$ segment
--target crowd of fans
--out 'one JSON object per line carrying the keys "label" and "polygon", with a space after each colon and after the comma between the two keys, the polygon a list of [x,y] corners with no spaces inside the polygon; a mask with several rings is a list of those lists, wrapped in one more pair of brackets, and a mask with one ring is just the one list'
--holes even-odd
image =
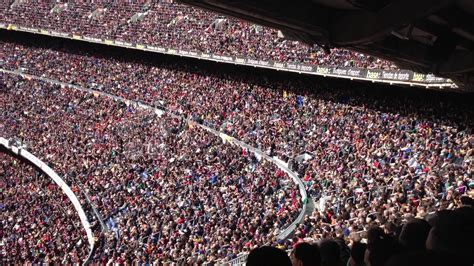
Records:
{"label": "crowd of fans", "polygon": [[0,22],[4,23],[49,30],[95,38],[115,40],[148,45],[229,56],[234,56],[257,60],[297,63],[303,63],[315,65],[391,69],[396,68],[391,62],[355,52],[334,48],[328,53],[318,46],[308,46],[300,42],[287,39],[277,30],[251,24],[232,18],[227,18],[217,14],[169,1],[163,1],[89,2],[77,1],[62,3],[54,1],[17,1],[3,1],[0,7]]}
{"label": "crowd of fans", "polygon": [[[229,259],[255,246],[272,243],[280,231],[294,221],[301,208],[301,197],[292,179],[270,162],[257,158],[254,154],[230,144],[198,127],[189,125],[184,120],[168,116],[158,117],[154,112],[137,108],[115,100],[38,81],[2,74],[2,88],[0,92],[0,102],[2,106],[1,131],[5,138],[17,138],[49,165],[69,183],[79,185],[89,196],[92,203],[96,207],[108,229],[103,235],[95,233],[100,239],[94,259],[98,261],[120,263],[160,261],[177,261],[191,263]],[[63,256],[54,249],[48,249],[49,256]],[[28,206],[22,205],[15,213],[23,213]],[[25,262],[34,262],[41,258],[32,259],[27,257]]]}
{"label": "crowd of fans", "polygon": [[[66,51],[43,48],[31,48],[12,43],[2,43],[3,50],[2,67],[89,87],[123,97],[163,107],[175,114],[182,115],[225,132],[284,160],[297,172],[305,183],[308,191],[317,203],[317,210],[298,228],[295,241],[306,238],[321,239],[334,236],[343,231],[348,241],[374,225],[389,227],[411,217],[423,217],[433,211],[458,207],[460,196],[469,191],[474,185],[472,177],[473,138],[472,131],[472,110],[463,105],[429,99],[391,98],[368,94],[359,95],[357,90],[329,90],[318,84],[309,89],[298,83],[280,82],[269,79],[254,79],[248,74],[211,73],[184,65],[162,64],[158,66],[131,61],[126,58],[113,59],[80,52],[70,53]],[[311,157],[303,161],[297,159],[302,153]]]}
{"label": "crowd of fans", "polygon": [[2,230],[0,231],[2,259],[1,264],[22,264],[31,263],[36,264],[41,262],[55,264],[77,264],[88,256],[89,248],[88,242],[85,236],[85,231],[80,222],[79,217],[63,192],[49,177],[45,177],[41,172],[1,151],[0,156],[0,188],[1,192],[0,201],[0,222]]}
{"label": "crowd of fans", "polygon": [[472,237],[474,237],[474,200],[466,196],[462,198],[463,203],[456,210],[445,210],[434,213],[425,219],[411,218],[402,225],[391,228],[372,227],[367,231],[364,239],[358,239],[348,245],[344,240],[342,234],[332,239],[324,239],[317,241],[296,243],[289,254],[282,250],[271,246],[262,246],[251,251],[246,261],[247,266],[267,265],[278,266],[393,266],[410,266],[426,265],[435,266],[453,265],[462,266],[469,266],[474,262]]}
{"label": "crowd of fans", "polygon": [[[357,88],[346,90],[302,80],[284,81],[247,74],[230,74],[215,72],[185,64],[145,63],[123,56],[112,58],[68,48],[30,47],[9,42],[1,42],[0,67],[80,85],[163,108],[173,114],[188,118],[220,130],[285,161],[304,181],[309,194],[316,203],[316,209],[299,227],[290,243],[311,239],[344,238],[348,244],[356,243],[372,226],[381,226],[390,234],[403,223],[415,218],[425,218],[434,211],[455,209],[461,205],[461,194],[472,193],[474,144],[472,110],[468,103],[455,103],[437,98],[389,97]],[[158,119],[148,112],[79,93],[65,93],[65,89],[39,89],[49,86],[3,76],[2,101],[8,108],[0,128],[10,136],[20,136],[71,183],[82,182],[111,229],[101,247],[103,258],[120,262],[128,258],[135,260],[192,258],[199,261],[233,257],[240,252],[271,241],[273,233],[289,224],[298,212],[298,195],[286,175],[196,128],[188,128],[183,120],[170,118]],[[89,18],[101,5],[94,3],[69,3],[61,12],[51,12],[56,3],[37,2],[3,7],[0,21],[28,26],[35,26],[94,37],[140,42],[153,45],[248,57],[257,59],[332,65],[353,65],[363,67],[388,67],[387,63],[340,49],[326,56],[318,47],[311,48],[279,37],[276,31],[228,19],[221,24],[217,15],[173,3],[112,3]],[[216,204],[241,206],[236,210],[227,208],[223,218],[220,208],[212,209]],[[265,176],[256,185],[259,189],[250,193],[246,190],[258,176]],[[149,12],[138,22],[127,21],[137,12]],[[269,202],[263,197],[267,192],[274,196]],[[288,248],[288,242],[278,242],[279,247]],[[239,165],[228,173],[227,165]],[[222,173],[215,181],[213,171]],[[165,176],[177,182],[162,181]],[[50,127],[65,127],[51,132]],[[195,179],[196,173],[207,177]],[[198,156],[206,149],[210,154]],[[233,191],[219,189],[231,186]],[[176,206],[163,205],[172,201]]]}

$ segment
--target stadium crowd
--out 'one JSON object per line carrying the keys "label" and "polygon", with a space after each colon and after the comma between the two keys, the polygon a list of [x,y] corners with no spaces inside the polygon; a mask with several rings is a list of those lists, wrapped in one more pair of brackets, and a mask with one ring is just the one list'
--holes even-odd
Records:
{"label": "stadium crowd", "polygon": [[1,151],[0,156],[0,213],[1,227],[0,236],[1,240],[2,264],[22,264],[31,263],[36,264],[41,262],[55,264],[77,264],[88,256],[89,248],[84,229],[81,224],[78,216],[71,204],[68,204],[69,200],[57,185],[50,179],[30,166]]}
{"label": "stadium crowd", "polygon": [[300,42],[287,39],[278,31],[268,28],[251,24],[232,18],[227,18],[217,14],[170,1],[86,2],[75,1],[64,3],[52,1],[3,1],[0,8],[0,22],[4,23],[49,30],[101,39],[108,39],[153,46],[178,49],[259,60],[295,63],[303,63],[315,65],[391,69],[397,68],[391,62],[348,50],[334,48],[328,53],[318,46],[308,46]]}
{"label": "stadium crowd", "polygon": [[356,239],[348,245],[343,239],[342,234],[332,239],[313,240],[306,242],[302,241],[295,244],[289,254],[282,250],[271,246],[262,246],[251,251],[246,261],[247,266],[267,265],[278,266],[341,266],[345,265],[356,266],[398,266],[402,265],[411,266],[425,265],[436,266],[452,265],[463,266],[473,265],[474,259],[471,253],[474,246],[471,240],[474,235],[474,230],[472,226],[474,222],[474,199],[464,196],[461,204],[457,209],[438,211],[425,219],[411,218],[399,226],[391,228],[372,227],[367,231],[364,239]]}
{"label": "stadium crowd", "polygon": [[[101,230],[95,226],[95,235],[100,238],[94,260],[98,262],[129,263],[135,262],[168,261],[195,263],[233,258],[238,254],[257,246],[272,243],[280,231],[294,221],[301,208],[301,198],[296,186],[288,175],[268,161],[260,159],[246,150],[238,148],[198,127],[189,124],[184,120],[166,115],[159,117],[153,112],[97,95],[8,74],[1,74],[0,103],[3,111],[0,116],[2,135],[7,138],[16,138],[26,144],[28,150],[33,151],[70,184],[79,185],[89,196],[92,203],[96,207],[108,229],[104,234],[96,232]],[[40,259],[27,257],[24,262],[47,262]],[[62,256],[61,252],[50,249],[51,256]],[[16,212],[24,212],[23,206]]]}
{"label": "stadium crowd", "polygon": [[[232,224],[223,227],[222,238],[214,232],[205,235],[218,237],[209,241],[204,253],[198,236],[191,246],[184,245],[179,232],[199,236],[200,227],[191,223],[183,229],[176,220],[169,225],[145,223],[155,217],[141,197],[150,192],[138,186],[143,183],[143,175],[151,177],[173,176],[173,171],[157,174],[150,165],[160,164],[150,154],[165,154],[176,159],[183,154],[193,157],[189,152],[205,149],[192,139],[214,144],[220,150],[227,150],[220,144],[214,143],[203,132],[183,133],[179,136],[187,145],[152,152],[161,143],[176,143],[173,137],[158,139],[156,132],[168,132],[158,118],[147,122],[148,113],[135,109],[132,117],[125,106],[118,108],[115,103],[69,93],[51,98],[44,96],[35,105],[31,98],[22,105],[28,107],[45,128],[39,132],[24,129],[10,135],[32,134],[27,137],[39,152],[43,142],[78,151],[66,158],[62,155],[49,159],[60,173],[81,177],[104,217],[111,218],[108,223],[120,235],[108,233],[103,255],[118,262],[128,256],[137,260],[152,258],[176,260],[182,256],[200,261],[235,257],[238,253],[269,242],[284,248],[308,239],[318,240],[341,237],[351,244],[364,236],[370,227],[380,226],[390,233],[410,219],[426,217],[435,211],[455,209],[461,205],[461,194],[472,193],[474,142],[472,131],[472,109],[463,104],[432,98],[389,97],[355,88],[348,90],[328,87],[325,83],[313,83],[309,81],[283,81],[253,76],[249,73],[227,74],[176,63],[140,63],[126,56],[112,58],[69,48],[27,47],[16,43],[2,42],[1,67],[80,85],[163,108],[174,114],[214,127],[285,161],[300,175],[317,207],[313,214],[306,217],[291,241],[275,243],[268,235],[265,240],[255,236],[288,225],[296,215],[297,192],[284,192],[290,211],[274,227],[259,227],[270,221],[260,217],[258,231],[244,241],[228,231]],[[65,126],[65,120],[79,103],[86,104],[84,114],[76,115],[69,124],[70,130],[56,130],[46,138],[40,139],[48,127]],[[211,156],[202,163],[220,169],[240,156],[230,148],[228,159],[216,164]],[[215,190],[208,184],[197,188],[198,201],[207,197],[212,203]],[[252,220],[251,212],[256,206],[254,198],[246,202],[249,219],[244,224]],[[41,118],[48,108],[59,112],[52,120]],[[30,87],[22,92],[24,97],[42,97],[39,88],[32,95]],[[182,215],[184,220],[189,221],[202,216],[193,211]],[[178,179],[189,174],[181,167],[172,167]],[[180,203],[181,198],[171,190],[166,201]],[[219,200],[225,205],[241,197],[228,195]],[[60,135],[55,132],[70,132],[81,133],[85,128],[96,133]],[[141,152],[137,159],[123,153],[129,149]],[[78,157],[85,156],[85,165],[73,166]],[[170,228],[176,230],[163,241],[162,234]],[[93,163],[101,165],[86,174],[82,173]],[[59,99],[66,110],[51,106]],[[95,138],[106,139],[105,144],[95,144]],[[177,213],[169,212],[168,219],[180,217]],[[265,178],[275,182],[279,179],[268,174]],[[89,143],[83,152],[79,143]],[[164,124],[183,124],[169,117],[173,121]],[[139,197],[126,196],[129,190]],[[115,134],[104,134],[105,127]],[[126,125],[114,125],[123,119]],[[103,154],[101,158],[94,157],[95,152]],[[267,205],[259,205],[262,214]],[[304,153],[310,158],[297,159]],[[187,248],[179,253],[180,244]],[[69,163],[53,163],[65,159]],[[153,177],[145,180],[153,185]],[[19,82],[10,80],[10,87]],[[19,115],[21,108],[11,113]],[[190,256],[194,251],[202,256]],[[20,97],[12,94],[11,101]],[[164,185],[159,194],[167,191]],[[147,147],[140,143],[153,143]],[[257,198],[262,196],[258,193],[252,195]],[[126,167],[124,161],[134,166]],[[142,204],[147,207],[136,210]]]}

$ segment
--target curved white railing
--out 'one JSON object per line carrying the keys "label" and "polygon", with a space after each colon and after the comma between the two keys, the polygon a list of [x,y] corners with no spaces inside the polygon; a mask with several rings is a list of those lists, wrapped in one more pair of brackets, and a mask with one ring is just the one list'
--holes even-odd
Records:
{"label": "curved white railing", "polygon": [[293,179],[293,180],[298,186],[302,200],[303,206],[296,220],[285,229],[280,232],[277,239],[284,239],[288,237],[293,231],[299,223],[303,220],[306,209],[307,193],[304,184],[297,174],[290,170],[282,161],[275,157],[271,157],[266,154],[260,150],[253,147],[226,134],[218,131],[211,128],[195,122],[191,122],[212,133],[215,135],[220,136],[224,140],[236,144],[240,147],[245,148],[258,155],[275,164],[276,165]]}
{"label": "curved white railing", "polygon": [[94,240],[90,224],[84,211],[78,199],[71,189],[57,173],[42,161],[32,154],[26,150],[15,146],[10,144],[8,140],[0,136],[0,145],[4,147],[4,148],[28,161],[45,173],[49,177],[57,184],[70,200],[79,216],[81,222],[86,232],[87,237],[91,252],[94,247]]}
{"label": "curved white railing", "polygon": [[[206,126],[193,121],[188,121],[188,123],[198,126],[215,135],[220,137],[223,141],[227,141],[235,144],[252,152],[273,163],[291,177],[299,189],[303,206],[297,218],[286,228],[280,232],[277,238],[280,239],[285,239],[293,232],[298,224],[303,220],[306,209],[307,195],[304,185],[300,178],[281,161],[276,158],[269,156],[260,150],[232,137],[226,134]],[[140,103],[136,101],[126,99],[122,97],[95,90],[85,88],[75,85],[62,82],[55,80],[28,74],[16,71],[7,70],[0,68],[0,72],[7,73],[15,75],[19,75],[23,77],[45,81],[53,84],[71,88],[90,93],[95,95],[99,95],[121,101],[128,105],[132,105],[143,108],[153,110],[159,116],[164,115],[164,111],[146,104]],[[247,254],[242,254],[235,259],[241,260],[241,256],[247,256]],[[238,265],[237,263],[232,265]]]}

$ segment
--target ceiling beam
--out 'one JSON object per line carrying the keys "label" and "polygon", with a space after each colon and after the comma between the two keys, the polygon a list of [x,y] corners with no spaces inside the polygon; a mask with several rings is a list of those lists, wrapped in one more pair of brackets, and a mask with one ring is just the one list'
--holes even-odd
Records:
{"label": "ceiling beam", "polygon": [[443,74],[464,73],[471,71],[474,71],[474,52],[470,51],[454,51],[449,58],[449,59],[439,65],[438,68],[439,73]]}
{"label": "ceiling beam", "polygon": [[333,21],[330,26],[330,42],[336,45],[341,46],[356,45],[369,42],[373,42],[389,35],[391,31],[424,17],[454,2],[454,0],[399,0],[392,3],[381,9],[376,13],[365,11],[350,12],[346,15],[336,16],[332,19]]}
{"label": "ceiling beam", "polygon": [[284,31],[296,33],[306,36],[305,39],[313,39],[322,42],[326,42],[328,34],[327,30],[330,12],[329,8],[317,5],[309,1],[295,0],[294,2],[262,0],[258,1],[243,0],[239,1],[209,0],[178,0],[181,2],[191,5],[255,23]]}
{"label": "ceiling beam", "polygon": [[366,44],[361,46],[356,46],[356,49],[362,52],[372,54],[372,55],[393,60],[394,57],[396,57],[398,62],[402,62],[406,64],[412,65],[416,65],[420,69],[428,70],[432,68],[432,64],[429,58],[429,52],[424,45],[414,41],[409,40],[407,41],[391,36],[386,39],[380,42],[370,44]]}

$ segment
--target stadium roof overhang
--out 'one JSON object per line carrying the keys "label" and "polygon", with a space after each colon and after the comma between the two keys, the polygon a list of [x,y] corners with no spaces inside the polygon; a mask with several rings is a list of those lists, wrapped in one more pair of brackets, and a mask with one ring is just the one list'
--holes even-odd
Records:
{"label": "stadium roof overhang", "polygon": [[474,1],[470,0],[291,0],[179,0],[185,3],[281,30],[289,38],[298,40],[311,44],[315,43],[324,47],[342,47],[388,59],[397,63],[400,67],[422,72],[431,72],[450,78],[471,88],[474,83]]}

